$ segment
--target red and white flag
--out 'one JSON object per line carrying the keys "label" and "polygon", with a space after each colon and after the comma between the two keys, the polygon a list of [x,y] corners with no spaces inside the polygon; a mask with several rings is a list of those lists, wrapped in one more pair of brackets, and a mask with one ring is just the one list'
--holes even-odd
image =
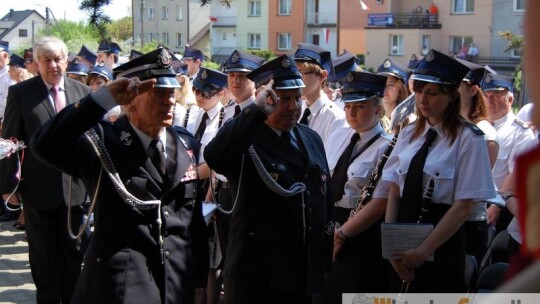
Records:
{"label": "red and white flag", "polygon": [[370,8],[361,0],[359,0],[362,10],[370,10]]}

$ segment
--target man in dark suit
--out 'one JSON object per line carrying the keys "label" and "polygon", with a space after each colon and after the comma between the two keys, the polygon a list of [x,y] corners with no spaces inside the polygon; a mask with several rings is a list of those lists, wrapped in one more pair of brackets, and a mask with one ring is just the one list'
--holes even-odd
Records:
{"label": "man in dark suit", "polygon": [[[194,288],[205,286],[208,274],[208,239],[199,196],[196,158],[198,146],[192,135],[182,128],[173,128],[174,91],[179,85],[171,66],[173,54],[163,48],[159,48],[114,69],[116,80],[102,87],[75,105],[67,107],[37,132],[31,144],[37,155],[56,168],[74,176],[80,177],[95,198],[95,229],[84,260],[84,265],[72,301],[74,303],[194,303]],[[121,116],[112,124],[101,119],[106,112],[116,105],[122,105],[127,114]],[[88,130],[94,130],[94,141],[88,141]],[[58,151],[69,151],[69,157],[59,156]],[[99,156],[93,151],[97,146],[101,152]],[[107,166],[102,166],[102,160],[106,160]]]}
{"label": "man in dark suit", "polygon": [[311,303],[311,296],[322,288],[323,274],[331,266],[332,236],[333,226],[331,219],[333,206],[326,187],[330,175],[321,138],[307,126],[297,125],[300,112],[303,82],[293,59],[289,56],[283,55],[249,73],[247,77],[255,82],[259,90],[255,103],[247,107],[234,119],[228,121],[206,148],[204,155],[208,165],[217,172],[226,176],[230,184],[236,204],[232,213],[229,237],[230,241],[224,268],[225,295],[228,304],[247,303]]}
{"label": "man in dark suit", "polygon": [[[80,205],[85,201],[86,192],[77,180],[69,181],[68,177],[37,159],[32,150],[25,149],[24,154],[14,155],[1,161],[1,187],[4,199],[16,205],[20,199],[24,199],[27,238],[29,246],[29,257],[32,276],[37,289],[37,303],[69,303],[80,269],[83,253],[77,250],[75,241],[69,238],[67,230],[67,213],[66,202],[71,201],[71,205]],[[76,102],[91,91],[87,86],[63,76],[67,66],[68,49],[62,40],[52,37],[42,37],[33,45],[34,61],[38,63],[40,75],[9,87],[3,126],[3,138],[14,138],[27,143],[38,129],[65,106]],[[72,211],[72,227],[77,229],[82,219],[82,207],[78,206]],[[62,159],[69,158],[69,150],[60,148],[55,151]]]}

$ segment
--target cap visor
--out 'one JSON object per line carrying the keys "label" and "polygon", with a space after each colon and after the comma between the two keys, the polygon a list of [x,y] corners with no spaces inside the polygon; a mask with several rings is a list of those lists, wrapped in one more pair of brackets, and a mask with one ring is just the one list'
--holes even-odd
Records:
{"label": "cap visor", "polygon": [[373,99],[379,96],[377,96],[377,95],[356,93],[350,93],[342,96],[342,102],[347,103],[357,102],[361,102]]}
{"label": "cap visor", "polygon": [[157,81],[154,87],[161,88],[179,88],[181,87],[175,77],[160,77],[156,78]]}
{"label": "cap visor", "polygon": [[451,85],[453,85],[454,84],[449,81],[445,80],[441,78],[429,75],[419,74],[413,74],[411,77],[411,79],[421,81],[438,84]]}
{"label": "cap visor", "polygon": [[301,79],[289,79],[285,80],[275,80],[274,87],[276,89],[286,90],[287,89],[296,89],[305,87],[305,85]]}

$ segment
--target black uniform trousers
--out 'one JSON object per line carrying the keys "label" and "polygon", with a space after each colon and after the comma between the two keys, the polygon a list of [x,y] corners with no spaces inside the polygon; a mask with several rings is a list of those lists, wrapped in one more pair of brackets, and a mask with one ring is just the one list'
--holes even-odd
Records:
{"label": "black uniform trousers", "polygon": [[[342,299],[342,293],[356,293],[360,292],[369,293],[383,293],[389,291],[391,270],[390,263],[382,258],[380,223],[385,219],[383,215],[379,220],[370,227],[361,233],[353,237],[348,238],[337,255],[330,272],[326,278],[323,291],[320,297],[320,303],[341,303]],[[345,223],[349,217],[351,209],[336,207],[336,221],[341,224]]]}
{"label": "black uniform trousers", "polygon": [[[80,273],[83,254],[77,247],[77,242],[69,237],[67,230],[67,207],[63,202],[59,207],[48,209],[35,208],[35,204],[28,203],[24,205],[25,210],[26,230],[29,249],[29,258],[32,277],[37,288],[37,304],[60,303],[65,304],[70,303],[72,295]],[[76,234],[82,222],[83,210],[81,206],[73,206],[71,212],[72,231]]]}

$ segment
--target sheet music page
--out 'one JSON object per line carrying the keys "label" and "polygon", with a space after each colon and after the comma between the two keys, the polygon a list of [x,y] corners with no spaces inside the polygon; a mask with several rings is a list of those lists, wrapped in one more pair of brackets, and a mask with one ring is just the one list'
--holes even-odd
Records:
{"label": "sheet music page", "polygon": [[[390,259],[393,252],[401,251],[418,247],[434,228],[432,224],[397,223],[382,223],[381,228],[382,254],[384,259]],[[433,253],[425,259],[427,261],[434,261],[434,255]]]}

